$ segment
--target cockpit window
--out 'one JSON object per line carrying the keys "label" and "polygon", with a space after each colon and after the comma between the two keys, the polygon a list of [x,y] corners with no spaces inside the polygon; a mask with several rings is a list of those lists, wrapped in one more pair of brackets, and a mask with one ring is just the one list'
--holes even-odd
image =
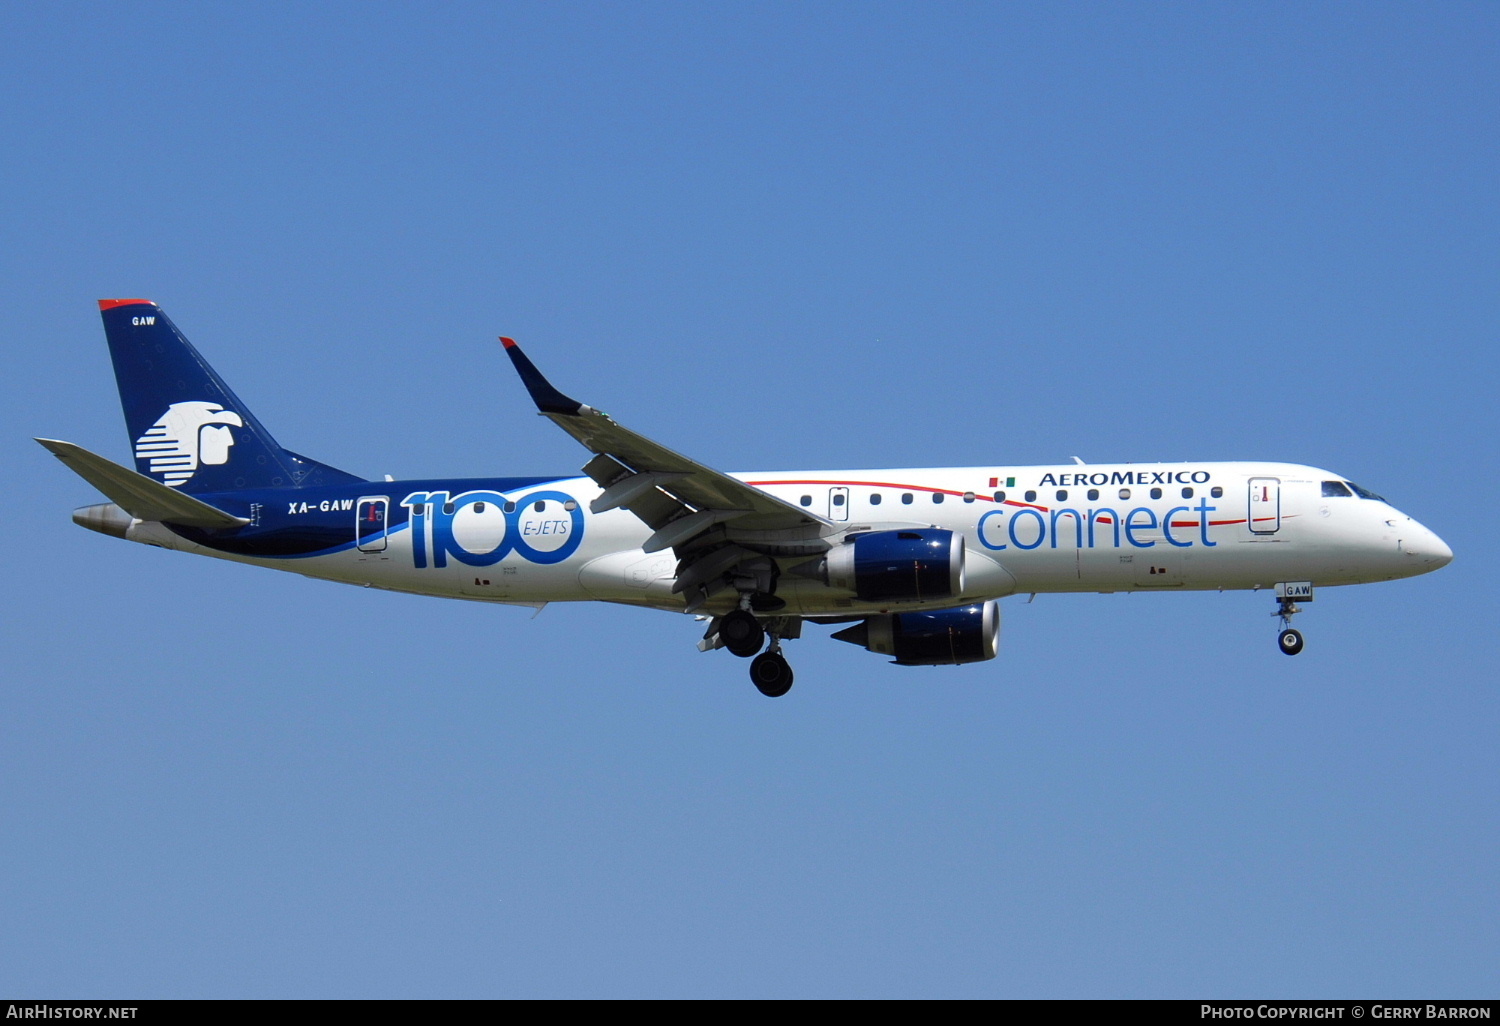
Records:
{"label": "cockpit window", "polygon": [[1384,497],[1363,488],[1352,482],[1344,482],[1361,498],[1385,502]]}
{"label": "cockpit window", "polygon": [[1322,481],[1322,493],[1323,497],[1352,497],[1352,493],[1348,487],[1342,482],[1338,481]]}

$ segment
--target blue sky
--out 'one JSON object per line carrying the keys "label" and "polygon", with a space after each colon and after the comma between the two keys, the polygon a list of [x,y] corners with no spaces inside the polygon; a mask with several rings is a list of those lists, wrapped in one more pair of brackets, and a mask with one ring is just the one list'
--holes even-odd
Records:
{"label": "blue sky", "polygon": [[[17,485],[0,616],[0,993],[63,996],[1494,996],[1500,976],[1496,558],[1483,510],[1495,508],[1499,9],[1490,4],[809,4],[91,5],[11,5],[0,117],[0,266],[12,297],[0,459]],[[131,545],[76,529],[67,514],[96,497],[29,437],[63,437],[123,461],[129,454],[94,299],[156,299],[285,445],[364,476],[572,473],[587,454],[533,412],[493,338],[513,334],[563,389],[668,445],[724,470],[1276,458],[1330,468],[1382,493],[1450,542],[1455,563],[1424,579],[1321,592],[1301,620],[1307,652],[1280,656],[1265,595],[1044,596],[1006,600],[1000,659],[964,668],[901,669],[814,630],[788,647],[799,678],[786,700],[763,700],[733,657],[694,651],[698,628],[672,615],[579,604],[529,612],[364,591]]]}

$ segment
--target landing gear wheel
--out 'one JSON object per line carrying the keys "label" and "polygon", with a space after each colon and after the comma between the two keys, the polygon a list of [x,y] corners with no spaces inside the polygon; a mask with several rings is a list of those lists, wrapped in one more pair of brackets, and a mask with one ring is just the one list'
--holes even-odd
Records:
{"label": "landing gear wheel", "polygon": [[789,691],[793,683],[794,677],[793,670],[779,651],[767,651],[756,658],[751,664],[750,675],[753,682],[759,691],[767,697],[781,697]]}
{"label": "landing gear wheel", "polygon": [[1278,645],[1283,653],[1289,655],[1296,655],[1304,649],[1304,639],[1299,630],[1288,628],[1281,631],[1278,636]]}
{"label": "landing gear wheel", "polygon": [[736,610],[724,616],[719,626],[718,633],[726,648],[734,655],[745,658],[753,656],[763,647],[765,640],[765,633],[758,619],[751,613],[745,610]]}

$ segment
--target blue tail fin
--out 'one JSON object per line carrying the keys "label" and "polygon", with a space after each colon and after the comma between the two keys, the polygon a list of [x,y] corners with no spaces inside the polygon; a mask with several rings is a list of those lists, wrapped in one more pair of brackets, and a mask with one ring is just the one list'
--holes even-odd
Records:
{"label": "blue tail fin", "polygon": [[281,448],[261,424],[154,303],[141,299],[99,300],[99,304],[138,472],[188,493],[222,492],[258,488],[293,488],[356,482],[364,480]]}

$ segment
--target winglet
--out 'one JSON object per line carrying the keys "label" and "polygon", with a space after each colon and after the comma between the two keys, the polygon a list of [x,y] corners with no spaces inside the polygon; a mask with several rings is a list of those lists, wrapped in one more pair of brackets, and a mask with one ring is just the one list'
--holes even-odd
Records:
{"label": "winglet", "polygon": [[585,409],[584,405],[558,391],[541,373],[523,352],[513,339],[501,337],[501,342],[512,361],[523,383],[541,412],[569,415],[576,415]]}

